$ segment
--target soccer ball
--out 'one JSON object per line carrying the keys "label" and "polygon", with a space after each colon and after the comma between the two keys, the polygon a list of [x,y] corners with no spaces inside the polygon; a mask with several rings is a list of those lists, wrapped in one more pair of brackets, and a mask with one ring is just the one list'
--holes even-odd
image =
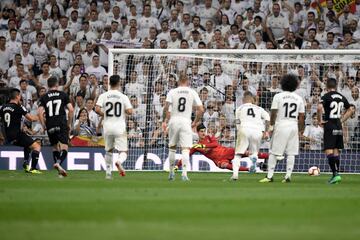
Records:
{"label": "soccer ball", "polygon": [[320,174],[320,170],[317,166],[313,166],[309,168],[308,173],[310,176],[319,176]]}

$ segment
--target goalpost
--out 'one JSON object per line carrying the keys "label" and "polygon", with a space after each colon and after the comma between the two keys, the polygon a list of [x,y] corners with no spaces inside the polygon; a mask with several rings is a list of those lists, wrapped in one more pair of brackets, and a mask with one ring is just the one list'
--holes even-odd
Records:
{"label": "goalpost", "polygon": [[[329,171],[328,165],[322,150],[322,138],[321,127],[317,127],[314,118],[319,100],[324,91],[326,79],[335,77],[338,81],[338,89],[356,109],[356,114],[349,119],[344,127],[345,150],[341,153],[341,172],[360,173],[360,126],[358,119],[360,111],[360,101],[358,87],[360,87],[360,50],[239,50],[183,49],[109,49],[109,76],[116,74],[122,79],[122,89],[129,97],[134,107],[134,115],[128,119],[128,130],[129,150],[128,159],[124,164],[125,169],[162,170],[168,168],[168,161],[167,136],[161,131],[162,109],[167,91],[175,87],[178,76],[182,72],[188,75],[192,87],[197,90],[205,106],[205,112],[203,120],[209,134],[213,134],[219,139],[219,143],[225,146],[234,147],[236,134],[234,110],[242,104],[242,94],[246,91],[250,91],[257,96],[257,103],[266,110],[270,110],[272,98],[280,89],[279,81],[282,75],[286,73],[298,74],[300,83],[297,92],[306,102],[306,119],[307,129],[301,136],[300,155],[296,157],[294,172],[306,172],[310,166],[317,166],[323,171]],[[202,155],[192,155],[191,167],[192,171],[223,171],[215,166],[212,162]],[[280,161],[276,170],[284,172],[286,161]],[[269,142],[263,141],[262,151],[268,152]],[[242,165],[249,165],[251,161],[243,160]]]}

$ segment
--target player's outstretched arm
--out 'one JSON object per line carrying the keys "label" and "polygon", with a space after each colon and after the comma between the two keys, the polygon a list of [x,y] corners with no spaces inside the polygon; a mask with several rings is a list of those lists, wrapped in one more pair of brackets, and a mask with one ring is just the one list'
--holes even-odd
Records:
{"label": "player's outstretched arm", "polygon": [[130,109],[126,109],[125,112],[127,115],[132,115],[133,113],[133,108],[128,108]]}
{"label": "player's outstretched arm", "polygon": [[102,117],[104,116],[104,113],[102,111],[100,106],[98,104],[95,108],[95,112]]}
{"label": "player's outstretched arm", "polygon": [[67,104],[68,114],[68,120],[67,125],[68,123],[68,127],[71,131],[72,120],[73,122],[74,109],[71,103],[69,103]]}
{"label": "player's outstretched arm", "polygon": [[202,118],[204,112],[204,108],[203,105],[198,105],[200,106],[196,106],[196,116],[192,124],[192,127],[196,127],[198,123],[199,123]]}
{"label": "player's outstretched arm", "polygon": [[303,133],[305,125],[305,113],[299,113],[298,128],[299,132],[302,133]]}
{"label": "player's outstretched arm", "polygon": [[38,109],[38,114],[39,120],[44,130],[45,129],[46,129],[45,121],[44,117],[44,113],[45,113],[44,107],[40,106]]}
{"label": "player's outstretched arm", "polygon": [[163,117],[162,128],[165,133],[167,132],[167,124],[170,118],[169,106],[170,104],[169,102],[165,102],[165,105],[163,111]]}
{"label": "player's outstretched arm", "polygon": [[273,126],[275,125],[276,117],[277,119],[277,114],[278,110],[276,109],[271,109],[270,120],[270,125]]}
{"label": "player's outstretched arm", "polygon": [[349,107],[346,111],[342,118],[341,119],[341,123],[345,123],[343,122],[347,121],[347,119],[351,117],[355,110],[354,107]]}
{"label": "player's outstretched arm", "polygon": [[317,117],[319,125],[321,125],[322,127],[323,123],[323,118],[322,120],[323,112],[323,107],[322,103],[319,103],[317,107]]}
{"label": "player's outstretched arm", "polygon": [[25,118],[29,121],[34,122],[39,120],[39,117],[37,115],[33,115],[28,113],[25,115]]}

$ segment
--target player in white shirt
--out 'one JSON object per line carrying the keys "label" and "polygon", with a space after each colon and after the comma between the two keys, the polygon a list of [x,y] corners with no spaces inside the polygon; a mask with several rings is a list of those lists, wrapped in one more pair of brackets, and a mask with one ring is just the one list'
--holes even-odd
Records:
{"label": "player in white shirt", "polygon": [[[164,132],[169,130],[169,158],[170,166],[169,180],[175,180],[175,175],[174,171],[176,150],[177,144],[182,150],[182,162],[183,166],[182,177],[182,181],[189,181],[187,174],[189,163],[189,155],[193,142],[193,136],[192,127],[195,127],[202,117],[204,110],[202,103],[197,92],[189,87],[189,81],[186,75],[182,74],[178,82],[179,86],[175,89],[171,89],[167,95],[165,106],[163,112],[163,123],[162,125]],[[191,116],[193,107],[196,107],[196,116],[193,122],[191,122]]]}
{"label": "player in white shirt", "polygon": [[293,170],[295,158],[299,151],[299,132],[303,132],[304,124],[305,107],[304,100],[294,92],[298,86],[298,77],[291,74],[287,74],[282,77],[281,84],[282,92],[275,95],[272,102],[270,124],[270,132],[273,129],[268,166],[268,172],[267,177],[259,181],[263,183],[273,182],[273,177],[276,164],[276,161],[285,158],[282,156],[286,153],[287,157],[286,170],[286,174],[283,183],[290,182],[291,174]]}
{"label": "player in white shirt", "polygon": [[250,155],[250,159],[253,163],[250,169],[250,172],[255,172],[257,157],[260,147],[264,129],[264,120],[266,124],[266,134],[268,129],[270,118],[269,114],[262,108],[254,104],[254,97],[252,93],[246,90],[243,97],[243,103],[236,111],[237,134],[237,138],[235,150],[235,157],[232,161],[233,165],[233,173],[232,180],[238,180],[238,173],[240,165],[241,156],[249,150]]}
{"label": "player in white shirt", "polygon": [[96,104],[96,112],[104,118],[103,123],[105,145],[106,179],[112,179],[111,173],[113,150],[117,150],[119,152],[119,156],[115,163],[120,175],[125,177],[125,171],[121,163],[127,159],[127,154],[128,148],[126,126],[126,114],[131,115],[133,111],[132,106],[128,97],[119,91],[120,85],[120,78],[117,74],[110,77],[110,90],[100,95]]}

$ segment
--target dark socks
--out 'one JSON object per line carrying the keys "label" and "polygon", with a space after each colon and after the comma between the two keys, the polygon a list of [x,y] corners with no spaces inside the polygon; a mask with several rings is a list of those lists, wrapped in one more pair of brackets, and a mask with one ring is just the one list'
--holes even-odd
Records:
{"label": "dark socks", "polygon": [[67,152],[68,154],[67,150],[62,150],[60,154],[59,160],[58,161],[60,165],[61,165],[66,158],[67,156]]}
{"label": "dark socks", "polygon": [[60,152],[58,151],[53,151],[53,157],[54,163],[57,163],[58,159],[59,161],[60,156]]}
{"label": "dark socks", "polygon": [[340,170],[340,156],[334,156],[336,166],[337,172],[337,174]]}
{"label": "dark socks", "polygon": [[327,155],[328,162],[330,167],[334,177],[335,176],[337,175],[336,159],[336,156],[332,155],[334,154],[331,154]]}
{"label": "dark socks", "polygon": [[24,164],[29,164],[29,158],[31,151],[29,148],[24,148]]}
{"label": "dark socks", "polygon": [[33,150],[31,154],[32,161],[31,165],[31,169],[36,169],[39,158],[39,154],[41,153],[37,152],[39,151]]}

